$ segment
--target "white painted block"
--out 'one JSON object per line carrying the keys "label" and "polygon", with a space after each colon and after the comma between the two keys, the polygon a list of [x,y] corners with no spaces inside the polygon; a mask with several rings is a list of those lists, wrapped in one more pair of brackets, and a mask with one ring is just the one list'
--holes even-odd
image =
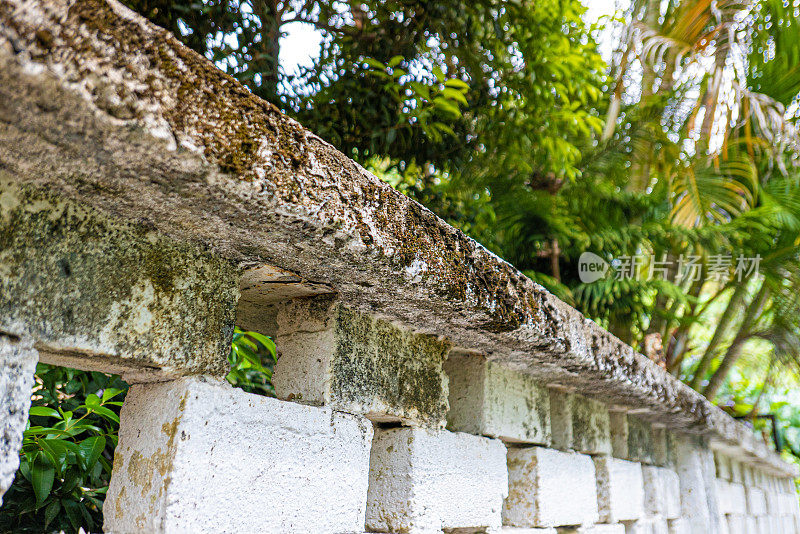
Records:
{"label": "white painted block", "polygon": [[713,456],[701,439],[689,436],[683,436],[675,440],[676,452],[676,468],[680,481],[681,503],[681,515],[689,524],[690,531],[694,534],[701,534],[712,533],[718,530],[717,524],[719,515],[714,472]]}
{"label": "white painted block", "polygon": [[503,526],[500,531],[501,534],[564,534],[559,532],[554,528],[527,528],[515,527]]}
{"label": "white painted block", "polygon": [[720,513],[725,514],[744,514],[747,510],[747,506],[744,486],[742,484],[717,480],[716,485]]}
{"label": "white painted block", "polygon": [[715,463],[717,471],[717,478],[729,481],[731,480],[731,461],[729,457],[716,451],[714,455],[715,459]]}
{"label": "white painted block", "polygon": [[602,521],[608,523],[635,520],[644,517],[644,490],[642,468],[640,463],[609,457],[595,457],[599,513]]}
{"label": "white painted block", "polygon": [[449,430],[493,437],[509,442],[549,445],[551,438],[550,413],[550,398],[548,390],[536,382],[531,376],[487,360],[479,355],[463,353],[451,353],[445,363],[444,368],[449,384],[449,410],[447,414],[447,426]]}
{"label": "white painted block", "polygon": [[562,527],[558,529],[558,534],[626,534],[626,528],[624,524],[619,523],[615,524],[600,524],[588,525],[577,527]]}
{"label": "white painted block", "polygon": [[188,377],[169,382],[132,385],[122,409],[119,442],[114,459],[114,469],[104,511],[105,531],[117,533],[225,533],[252,532],[286,534],[361,532],[364,528],[372,424],[364,418],[249,394],[218,380]]}
{"label": "white painted block", "polygon": [[758,527],[759,529],[758,517],[747,515],[745,518],[745,532],[750,533],[755,533],[759,532]]}
{"label": "white painted block", "polygon": [[747,529],[747,525],[746,520],[744,515],[740,513],[736,514],[728,514],[725,516],[727,521],[728,531],[729,534],[748,534]]}
{"label": "white painted block", "polygon": [[680,517],[680,482],[677,473],[668,468],[649,466],[642,466],[644,488],[645,510],[649,515],[660,515],[668,519],[674,519]]}
{"label": "white painted block", "polygon": [[443,529],[476,529],[499,530],[502,524],[501,515],[503,500],[508,492],[508,475],[506,465],[506,449],[501,441],[470,434],[402,427],[376,430],[371,453],[366,520],[367,529],[382,532],[424,533],[439,532]]}
{"label": "white painted block", "polygon": [[765,494],[767,505],[767,510],[770,515],[777,516],[781,514],[782,510],[781,495],[773,490],[768,490]]}
{"label": "white painted block", "polygon": [[747,513],[753,516],[761,516],[766,514],[767,512],[766,498],[763,490],[756,487],[748,487],[746,489]]}
{"label": "white painted block", "polygon": [[668,520],[668,530],[669,534],[692,534],[691,531],[689,522],[683,518],[674,519]]}
{"label": "white painted block", "polygon": [[626,534],[670,534],[668,522],[666,519],[660,518],[646,518],[628,523],[626,523]]}
{"label": "white painted block", "polygon": [[538,447],[525,448],[510,448],[508,454],[509,494],[504,506],[503,517],[505,525],[527,527],[540,527],[594,524],[599,519],[595,475],[595,466],[590,456]]}

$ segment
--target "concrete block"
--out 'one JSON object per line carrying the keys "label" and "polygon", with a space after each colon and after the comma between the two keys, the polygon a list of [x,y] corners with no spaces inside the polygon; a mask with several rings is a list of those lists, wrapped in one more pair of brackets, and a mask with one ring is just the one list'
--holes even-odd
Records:
{"label": "concrete block", "polygon": [[642,470],[642,466],[638,463],[610,457],[594,457],[596,472],[599,512],[602,522],[611,523],[622,521],[638,520],[644,516],[644,490]]}
{"label": "concrete block", "polygon": [[783,508],[781,498],[781,494],[774,491],[767,491],[765,494],[768,514],[772,515],[777,516],[782,514]]}
{"label": "concrete block", "polygon": [[668,530],[669,534],[692,534],[689,523],[686,519],[682,518],[675,519],[671,519],[667,521],[668,525]]}
{"label": "concrete block", "polygon": [[757,487],[747,487],[745,490],[747,506],[747,513],[753,516],[759,516],[766,515],[767,511],[766,497],[763,490]]}
{"label": "concrete block", "polygon": [[79,204],[53,191],[7,181],[7,174],[0,182],[0,233],[3,237],[0,261],[0,332],[34,340],[43,362],[89,370],[119,373],[130,381],[160,380],[185,374],[207,373],[222,376],[226,375],[238,292],[239,271],[233,263],[192,242],[179,242],[153,230],[152,226],[121,222],[103,211]]}
{"label": "concrete block", "polygon": [[628,446],[628,438],[629,434],[628,421],[628,417],[626,413],[621,411],[610,411],[610,433],[612,445],[612,455],[617,458],[626,459],[629,457]]}
{"label": "concrete block", "polygon": [[572,434],[573,438],[572,449],[585,454],[611,454],[612,450],[610,431],[610,423],[609,412],[603,403],[575,394],[572,405]]}
{"label": "concrete block", "polygon": [[718,507],[715,482],[715,471],[713,461],[713,456],[702,439],[691,436],[682,436],[676,440],[676,471],[680,479],[681,502],[681,513],[689,525],[689,529],[692,533],[703,534],[709,532],[714,532],[717,528]]}
{"label": "concrete block", "polygon": [[731,459],[731,472],[730,481],[736,483],[743,483],[743,466],[741,462],[733,459]]}
{"label": "concrete block", "polygon": [[726,514],[725,517],[727,522],[728,532],[730,534],[750,534],[747,530],[747,524],[745,515],[739,513],[735,514]]}
{"label": "concrete block", "polygon": [[745,532],[750,533],[759,533],[759,518],[748,514],[745,518]]}
{"label": "concrete block", "polygon": [[669,529],[668,520],[661,518],[646,518],[635,521],[625,522],[626,534],[670,534]]}
{"label": "concrete block", "polygon": [[503,526],[500,531],[501,534],[560,534],[557,529],[553,528],[527,528],[515,527]]}
{"label": "concrete block", "polygon": [[655,464],[655,452],[653,438],[652,426],[649,422],[634,416],[628,415],[628,455],[626,459],[646,464]]}
{"label": "concrete block", "polygon": [[552,442],[554,447],[563,450],[569,449],[588,454],[609,454],[611,450],[610,421],[608,409],[600,402],[578,395],[551,389],[550,399],[552,434]]}
{"label": "concrete block", "polygon": [[516,442],[549,445],[551,437],[550,416],[550,398],[548,390],[539,384],[529,375],[509,369],[502,365],[487,361],[479,355],[452,352],[444,364],[444,369],[448,378],[449,396],[449,410],[447,414],[447,429],[498,438],[508,442]]}
{"label": "concrete block", "polygon": [[731,481],[731,461],[729,457],[723,454],[719,453],[714,454],[715,459],[715,463],[717,474],[717,478],[724,480]]}
{"label": "concrete block", "polygon": [[744,465],[742,474],[743,476],[743,482],[742,482],[745,487],[755,485],[755,479],[754,472],[752,467],[748,465]]}
{"label": "concrete block", "polygon": [[525,527],[539,527],[581,525],[595,523],[599,517],[594,464],[590,456],[538,447],[525,448],[509,448],[508,456],[509,494],[503,509],[504,525]]}
{"label": "concrete block", "polygon": [[667,434],[668,432],[664,426],[653,424],[652,427],[653,451],[654,464],[660,466],[667,466],[669,454],[668,449],[668,439]]}
{"label": "concrete block", "polygon": [[373,421],[414,423],[437,427],[444,426],[447,409],[447,382],[442,367],[450,347],[449,343],[434,336],[418,334],[384,321],[349,309],[329,295],[292,300],[279,306],[276,320],[278,327],[276,341],[279,351],[273,382],[279,398],[311,404],[330,406],[338,410],[365,415]]}
{"label": "concrete block", "polygon": [[499,530],[502,524],[501,513],[504,499],[508,493],[508,474],[506,466],[506,449],[501,441],[468,434],[403,427],[376,430],[371,453],[366,523],[368,529],[380,532],[431,533],[449,529],[474,529]]}
{"label": "concrete block", "polygon": [[246,393],[218,380],[189,377],[169,382],[133,385],[122,409],[119,442],[114,459],[114,470],[104,509],[105,531],[119,534],[147,532],[155,534],[190,533],[251,532],[287,534],[361,532],[364,527],[372,425],[364,418]]}
{"label": "concrete block", "polygon": [[741,484],[717,480],[717,493],[720,513],[727,514],[743,514],[747,512],[747,506],[744,486]]}
{"label": "concrete block", "polygon": [[567,450],[572,447],[573,439],[572,411],[573,395],[563,391],[554,389],[550,391],[550,404],[552,443],[553,448],[563,450]]}
{"label": "concrete block", "polygon": [[616,524],[598,524],[575,527],[562,527],[558,528],[558,534],[626,534],[626,529],[624,524],[618,523]]}
{"label": "concrete block", "polygon": [[23,433],[26,427],[31,399],[31,391],[34,385],[34,374],[39,355],[33,345],[33,340],[14,338],[0,334],[0,413],[2,417],[0,425],[0,504],[2,504],[2,496],[12,484],[19,466],[19,454],[23,440]]}
{"label": "concrete block", "polygon": [[677,473],[667,467],[643,466],[642,470],[645,496],[645,511],[651,515],[660,515],[669,519],[677,519],[680,515],[680,482]]}

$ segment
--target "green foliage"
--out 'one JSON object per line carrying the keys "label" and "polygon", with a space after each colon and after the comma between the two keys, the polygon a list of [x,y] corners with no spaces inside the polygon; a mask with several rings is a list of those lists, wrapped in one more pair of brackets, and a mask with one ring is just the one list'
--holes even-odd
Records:
{"label": "green foliage", "polygon": [[102,506],[110,479],[113,451],[116,445],[119,425],[119,410],[128,386],[116,376],[38,364],[29,421],[24,437],[19,469],[14,483],[5,496],[0,519],[0,532],[49,532],[56,531],[75,532],[82,526],[89,531],[98,531],[102,524]]}
{"label": "green foliage", "polygon": [[[98,532],[102,525],[102,509],[111,474],[114,450],[117,444],[119,428],[119,411],[129,386],[118,376],[39,364],[36,373],[36,383],[32,396],[32,405],[20,455],[20,466],[13,484],[4,497],[0,515],[0,533],[22,533],[77,532],[80,527],[89,532]],[[232,367],[226,379],[233,385],[251,393],[274,396],[274,389],[271,383],[272,369],[276,360],[276,347],[271,339],[256,332],[240,330],[236,328],[229,358]]]}
{"label": "green foliage", "polygon": [[272,383],[272,376],[274,365],[277,360],[277,353],[275,343],[268,337],[253,331],[244,331],[236,327],[233,337],[232,349],[228,357],[231,369],[226,378],[230,384],[251,393],[275,397],[275,392]]}

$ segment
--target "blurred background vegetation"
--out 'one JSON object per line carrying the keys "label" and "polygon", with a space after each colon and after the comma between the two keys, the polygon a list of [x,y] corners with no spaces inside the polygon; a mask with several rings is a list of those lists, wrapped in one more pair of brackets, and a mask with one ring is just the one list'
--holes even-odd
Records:
{"label": "blurred background vegetation", "polygon": [[[636,0],[619,4],[616,14],[588,24],[579,0],[444,0],[436,2],[417,0],[124,0],[132,7],[331,143],[397,189],[415,199],[605,327],[735,416],[744,418],[768,442],[774,441],[772,415],[787,459],[800,456],[800,397],[797,374],[800,357],[800,261],[800,202],[797,117],[800,88],[799,0]],[[97,523],[115,437],[117,403],[123,396],[115,378],[41,367],[26,445],[21,473],[8,499],[26,513],[67,530]],[[271,395],[269,380],[275,345],[261,336],[236,332],[230,381],[252,391]],[[590,284],[580,281],[577,258],[588,250],[614,266],[624,257],[643,257],[632,278],[610,275]],[[286,33],[299,25],[319,37],[319,49],[308,65],[288,70],[280,61]],[[742,270],[738,258],[759,258],[758,269]],[[698,276],[677,267],[690,257],[700,270]],[[49,452],[48,441],[55,439],[72,443]],[[70,430],[65,435],[39,429]]]}

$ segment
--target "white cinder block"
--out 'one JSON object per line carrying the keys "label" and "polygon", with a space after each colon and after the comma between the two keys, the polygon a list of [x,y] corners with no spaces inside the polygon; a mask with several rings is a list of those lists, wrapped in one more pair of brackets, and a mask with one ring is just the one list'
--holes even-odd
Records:
{"label": "white cinder block", "polygon": [[501,534],[563,534],[558,532],[555,528],[525,528],[504,526],[500,529]]}
{"label": "white cinder block", "polygon": [[649,466],[642,466],[643,479],[645,496],[645,511],[651,515],[660,515],[668,519],[674,519],[680,517],[680,482],[677,473],[668,468]]}
{"label": "white cinder block", "polygon": [[668,530],[669,534],[692,534],[691,531],[689,522],[683,518],[674,519],[668,520]]}
{"label": "white cinder block", "polygon": [[249,394],[215,379],[188,377],[169,382],[137,384],[130,389],[122,410],[119,442],[114,459],[114,470],[104,510],[106,532],[118,533],[215,533],[254,532],[287,534],[361,532],[364,526],[372,425],[364,418]]}
{"label": "white cinder block", "polygon": [[670,534],[668,522],[666,519],[660,518],[646,518],[635,521],[626,524],[626,534]]}
{"label": "white cinder block", "polygon": [[745,517],[743,514],[739,513],[740,514],[728,514],[725,516],[727,520],[728,532],[730,534],[749,534],[747,530],[747,525]]}
{"label": "white cinder block", "polygon": [[717,480],[716,485],[719,508],[720,514],[746,514],[747,508],[744,486],[742,484]]}
{"label": "white cinder block", "polygon": [[595,467],[590,456],[538,447],[508,449],[509,495],[503,510],[504,525],[525,527],[541,527],[590,524],[598,521]]}
{"label": "white cinder block", "polygon": [[485,529],[495,531],[500,529],[503,500],[508,493],[508,477],[506,465],[506,449],[501,441],[468,434],[404,427],[376,430],[371,453],[366,520],[367,529],[384,532],[423,533],[439,532],[443,529]]}
{"label": "white cinder block", "polygon": [[501,364],[488,361],[478,355],[459,353],[451,353],[443,366],[449,382],[449,410],[447,416],[447,426],[449,430],[499,438],[505,441],[549,445],[551,438],[550,413],[550,399],[548,390],[539,384],[529,375],[509,369]]}
{"label": "white cinder block", "polygon": [[626,534],[626,529],[624,524],[617,523],[619,524],[599,524],[576,527],[563,527],[558,529],[558,534]]}
{"label": "white cinder block", "polygon": [[609,457],[597,457],[594,459],[596,470],[599,513],[602,521],[608,523],[636,520],[644,516],[644,492],[642,467],[640,463]]}
{"label": "white cinder block", "polygon": [[729,480],[730,476],[730,463],[727,457],[719,452],[714,452],[714,460],[716,471],[716,477],[725,480]]}
{"label": "white cinder block", "polygon": [[747,513],[753,516],[761,516],[766,514],[767,512],[766,498],[763,490],[756,487],[748,487],[746,490]]}

